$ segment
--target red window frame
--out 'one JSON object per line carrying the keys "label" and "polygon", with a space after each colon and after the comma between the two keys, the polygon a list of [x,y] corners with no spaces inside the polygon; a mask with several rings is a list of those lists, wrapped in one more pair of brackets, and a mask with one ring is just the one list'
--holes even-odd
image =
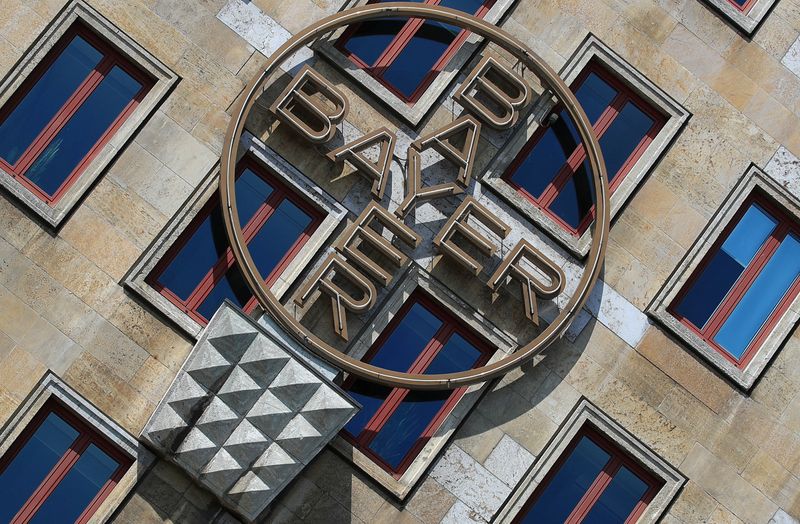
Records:
{"label": "red window frame", "polygon": [[[704,257],[668,308],[669,313],[699,336],[705,342],[738,368],[743,369],[754,357],[781,317],[788,309],[800,292],[800,277],[797,278],[745,350],[739,360],[713,340],[727,319],[777,250],[784,238],[792,232],[800,237],[800,224],[783,209],[757,189],[744,202]],[[755,204],[759,206],[778,223],[772,232],[703,327],[696,326],[675,310],[713,258],[719,251],[727,238],[750,207]]]}
{"label": "red window frame", "polygon": [[746,14],[753,6],[758,0],[747,0],[744,4],[740,6],[736,2],[732,0],[728,0],[729,3],[733,5],[734,8]]}
{"label": "red window frame", "polygon": [[[423,373],[452,335],[456,332],[476,348],[481,354],[474,367],[484,365],[489,359],[494,351],[488,343],[468,329],[454,316],[424,292],[416,289],[361,359],[367,363],[374,357],[408,312],[416,304],[420,304],[442,321],[442,325],[411,365],[408,373]],[[399,388],[392,388],[389,394],[364,427],[359,435],[355,436],[343,429],[340,434],[343,438],[397,479],[406,471],[467,391],[468,387],[461,387],[453,390],[448,398],[418,439],[412,446],[396,469],[391,466],[378,455],[369,449],[369,445],[411,390]],[[344,383],[343,387],[347,392],[358,379],[351,374]]]}
{"label": "red window frame", "polygon": [[[130,60],[84,25],[77,22],[70,27],[7,102],[0,110],[0,123],[5,120],[43,75],[74,37],[79,36],[85,40],[104,56],[96,67],[86,78],[13,165],[0,158],[0,166],[25,187],[50,206],[55,205],[76,181],[88,165],[93,160],[144,98],[155,83],[154,79],[132,64]],[[111,124],[87,154],[52,195],[47,193],[25,177],[25,174],[56,135],[69,121],[114,66],[119,67],[142,84],[142,88]]]}
{"label": "red window frame", "polygon": [[[415,104],[435,79],[444,69],[469,36],[469,31],[462,30],[424,78],[420,84],[410,97],[405,95],[383,78],[382,74],[397,57],[425,22],[425,19],[410,18],[378,58],[373,66],[366,63],[357,56],[346,49],[345,45],[350,38],[359,28],[361,24],[356,24],[347,28],[337,41],[335,47],[362,70],[368,73],[396,96],[411,106]],[[485,0],[483,4],[474,15],[478,18],[483,18],[497,0]],[[419,3],[430,5],[438,5],[442,0],[423,0]],[[374,4],[381,0],[371,0],[366,4]]]}
{"label": "red window frame", "polygon": [[84,451],[92,444],[96,446],[119,463],[119,467],[81,514],[75,524],[86,524],[92,516],[113,490],[133,463],[134,459],[115,446],[104,436],[60,402],[50,397],[19,435],[0,461],[0,474],[4,471],[23,448],[48,416],[53,412],[80,433],[67,451],[50,471],[25,504],[13,518],[10,524],[23,524],[32,518],[65,477]]}
{"label": "red window frame", "polygon": [[[571,85],[571,89],[574,93],[592,72],[619,92],[592,127],[600,140],[626,103],[631,103],[653,119],[653,124],[615,176],[609,187],[611,195],[619,187],[632,168],[656,137],[668,119],[628,86],[595,60],[591,60]],[[592,206],[588,214],[576,228],[567,223],[549,208],[568,181],[575,175],[576,171],[586,160],[586,152],[583,143],[579,144],[538,198],[530,193],[522,186],[513,180],[513,176],[550,127],[540,126],[520,151],[506,170],[501,178],[523,196],[543,211],[564,229],[574,236],[580,236],[588,229],[595,217],[595,206]],[[563,110],[563,104],[558,104],[550,113],[557,114]]]}
{"label": "red window frame", "polygon": [[[226,247],[225,252],[209,270],[185,301],[159,282],[159,278],[194,234],[203,222],[219,204],[218,198],[211,198],[194,218],[190,224],[146,278],[146,282],[183,312],[202,325],[206,325],[210,321],[200,314],[197,309],[218,283],[236,263],[231,246]],[[245,156],[238,162],[236,175],[237,179],[247,168],[269,183],[273,191],[265,202],[261,205],[247,224],[242,228],[245,240],[248,244],[261,229],[284,199],[288,199],[311,217],[311,222],[265,280],[267,285],[272,285],[301,249],[324,219],[323,213],[292,190],[272,173],[249,156]],[[253,295],[248,301],[244,309],[246,313],[252,312],[257,305],[257,300]]]}
{"label": "red window frame", "polygon": [[578,444],[584,437],[588,438],[610,455],[608,462],[595,479],[568,517],[564,524],[579,524],[589,513],[620,468],[624,466],[649,486],[647,490],[625,521],[625,524],[632,524],[636,522],[664,484],[664,481],[647,470],[594,427],[587,423],[578,432],[554,465],[513,520],[513,524],[519,524],[540,498],[554,477],[561,469]]}

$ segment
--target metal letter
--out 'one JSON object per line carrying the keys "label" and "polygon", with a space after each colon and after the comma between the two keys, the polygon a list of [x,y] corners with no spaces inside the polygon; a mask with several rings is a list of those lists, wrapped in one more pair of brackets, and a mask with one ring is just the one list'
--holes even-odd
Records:
{"label": "metal letter", "polygon": [[[295,303],[301,307],[305,306],[313,292],[318,288],[324,293],[330,296],[332,305],[333,321],[334,332],[344,340],[348,340],[346,309],[356,313],[369,310],[375,303],[377,291],[369,279],[352,266],[338,253],[332,253],[325,260],[320,267],[299,290],[299,296],[295,298]],[[328,274],[333,270],[343,276],[363,292],[363,297],[359,300],[347,293],[332,281],[332,277]]]}
{"label": "metal letter", "polygon": [[[559,295],[564,288],[565,276],[562,270],[551,260],[525,240],[521,240],[504,260],[492,276],[487,285],[496,293],[501,286],[505,284],[509,277],[514,278],[520,281],[526,315],[535,325],[539,326],[537,296],[546,299],[552,299]],[[549,278],[550,283],[544,283],[536,276],[521,266],[520,262],[524,258]]]}
{"label": "metal letter", "polygon": [[[385,127],[377,130],[334,150],[327,154],[328,158],[335,162],[345,161],[352,165],[357,171],[373,182],[372,189],[373,196],[379,200],[383,198],[389,174],[392,156],[395,148],[396,135]],[[374,162],[366,158],[362,152],[378,144],[380,148],[378,160]]]}
{"label": "metal letter", "polygon": [[472,217],[501,238],[506,238],[510,231],[510,227],[499,219],[484,206],[479,203],[475,198],[470,196],[465,199],[456,211],[445,224],[433,241],[442,254],[448,255],[478,276],[482,270],[484,266],[452,241],[453,235],[457,232],[474,245],[486,256],[492,256],[496,249],[495,245],[481,233],[467,223],[469,217]]}
{"label": "metal letter", "polygon": [[[408,244],[415,247],[420,243],[421,237],[410,228],[396,218],[385,209],[375,202],[370,202],[357,219],[342,236],[335,246],[336,249],[386,286],[392,281],[392,274],[384,269],[358,248],[365,243],[376,249],[398,267],[402,267],[407,262],[408,258],[386,238],[369,226],[374,220],[382,225],[398,238]],[[355,240],[361,240],[359,244],[351,245]]]}
{"label": "metal letter", "polygon": [[[453,97],[461,105],[477,114],[491,126],[497,129],[508,129],[516,123],[520,114],[519,110],[531,101],[531,89],[522,77],[509,69],[492,56],[486,56],[476,67],[462,84]],[[502,111],[501,115],[489,108],[474,96],[480,93],[498,105]],[[490,78],[491,75],[500,80],[500,85]]]}
{"label": "metal letter", "polygon": [[[349,109],[349,103],[346,97],[332,84],[309,66],[305,65],[292,81],[280,95],[270,108],[277,118],[288,125],[314,143],[321,144],[330,141],[336,133],[336,125],[344,119]],[[327,106],[321,97],[323,97],[333,104],[333,109]],[[315,92],[321,96],[315,97]]]}
{"label": "metal letter", "polygon": [[[445,197],[462,193],[464,187],[468,186],[470,181],[481,130],[481,123],[469,114],[459,118],[443,128],[413,142],[407,151],[407,167],[406,194],[403,201],[395,212],[398,217],[403,217],[415,206],[418,201]],[[458,166],[459,170],[456,182],[426,186],[422,186],[421,175],[421,164],[420,153],[428,148],[433,148],[446,159]],[[464,145],[459,149],[452,144],[451,140],[458,135],[464,133]]]}

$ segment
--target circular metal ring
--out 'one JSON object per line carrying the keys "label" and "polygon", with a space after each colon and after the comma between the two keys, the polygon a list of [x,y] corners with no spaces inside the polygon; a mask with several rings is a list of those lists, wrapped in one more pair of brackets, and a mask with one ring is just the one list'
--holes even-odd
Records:
{"label": "circular metal ring", "polygon": [[[262,307],[285,329],[316,354],[332,364],[365,380],[393,387],[434,390],[449,389],[486,381],[502,375],[530,359],[562,335],[585,303],[601,272],[609,231],[609,189],[605,166],[597,139],[585,113],[569,88],[545,62],[524,44],[501,29],[475,17],[454,9],[409,2],[368,4],[329,16],[293,36],[268,58],[263,70],[252,79],[233,108],[233,115],[227,131],[221,157],[220,190],[225,227],[236,260],[248,284]],[[564,106],[575,124],[586,150],[594,178],[596,213],[592,244],[587,259],[586,268],[572,296],[554,320],[533,340],[512,354],[485,366],[455,373],[426,375],[393,371],[377,367],[348,356],[314,335],[291,316],[267,287],[252,258],[244,239],[236,206],[235,183],[235,166],[245,121],[255,101],[260,88],[287,58],[320,36],[350,24],[383,18],[387,16],[438,20],[465,29],[499,45],[516,58],[542,80]]]}

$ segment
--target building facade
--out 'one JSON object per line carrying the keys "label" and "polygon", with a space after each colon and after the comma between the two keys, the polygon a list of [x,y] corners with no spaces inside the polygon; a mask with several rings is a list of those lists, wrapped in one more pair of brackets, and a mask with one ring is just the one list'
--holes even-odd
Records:
{"label": "building facade", "polygon": [[[351,376],[312,353],[260,307],[229,244],[218,186],[225,134],[249,83],[285,41],[328,16],[369,3],[365,0],[37,0],[0,2],[0,522],[301,522],[544,522],[797,523],[800,519],[800,101],[800,3],[795,0],[424,0],[472,14],[502,29],[538,54],[570,87],[598,138],[608,175],[610,227],[601,277],[563,335],[532,360],[495,380],[436,391],[412,391]],[[247,115],[233,178],[241,233],[261,280],[293,320],[341,353],[393,371],[428,374],[466,371],[513,356],[562,312],[592,253],[596,204],[587,153],[567,110],[537,76],[492,42],[441,21],[391,18],[346,26],[317,39],[285,62]]]}

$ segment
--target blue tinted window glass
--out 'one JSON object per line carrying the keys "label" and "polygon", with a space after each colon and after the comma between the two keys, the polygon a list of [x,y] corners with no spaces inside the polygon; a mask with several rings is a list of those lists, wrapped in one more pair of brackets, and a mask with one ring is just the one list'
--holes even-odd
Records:
{"label": "blue tinted window glass", "polygon": [[[391,467],[396,469],[453,392],[447,391],[438,392],[422,391],[408,393],[398,408],[390,417],[370,445],[371,449],[384,459]],[[480,351],[456,332],[449,339],[425,370],[425,374],[438,374],[462,371],[472,368],[480,356]]]}
{"label": "blue tinted window glass", "polygon": [[484,0],[441,0],[439,4],[440,6],[460,10],[467,13],[475,14],[484,3]]}
{"label": "blue tinted window glass", "polygon": [[390,388],[356,380],[348,390],[348,394],[363,406],[361,410],[353,416],[344,429],[352,435],[357,437],[362,431],[377,410],[383,403],[391,392]]}
{"label": "blue tinted window glass", "polygon": [[646,483],[627,468],[622,466],[615,475],[600,497],[584,519],[581,524],[601,524],[624,523],[650,487]]}
{"label": "blue tinted window glass", "polygon": [[[361,23],[347,41],[343,47],[356,56],[365,63],[372,66],[401,30],[408,20],[404,18],[387,18]],[[381,0],[377,4],[393,0]],[[425,0],[410,0],[416,2],[421,2]]]}
{"label": "blue tinted window glass", "polygon": [[570,123],[567,114],[562,111],[557,119],[544,133],[533,148],[524,158],[512,176],[513,181],[524,189],[535,198],[539,198],[545,189],[553,180],[558,172],[579,143],[579,137]]}
{"label": "blue tinted window glass", "polygon": [[248,244],[252,256],[262,276],[266,278],[271,274],[277,265],[311,223],[312,219],[308,214],[289,200],[284,198],[258,232]]}
{"label": "blue tinted window glass", "polygon": [[225,299],[229,299],[236,305],[243,308],[252,296],[237,264],[234,264],[217,283],[210,293],[198,307],[197,310],[204,318],[210,319]]}
{"label": "blue tinted window glass", "polygon": [[413,391],[408,394],[390,417],[368,447],[390,465],[393,469],[397,469],[414,444],[450,396],[451,392],[447,391],[432,392],[428,391]]}
{"label": "blue tinted window glass", "polygon": [[120,465],[92,443],[81,455],[79,459],[42,505],[33,517],[30,522],[35,523],[47,524],[57,522],[75,522]]}
{"label": "blue tinted window glass", "polygon": [[21,508],[76,439],[79,433],[56,414],[51,412],[7,467],[0,475],[0,522],[10,522],[12,518]]}
{"label": "blue tinted window glass", "polygon": [[140,83],[119,67],[114,67],[89,96],[75,113],[44,149],[30,168],[24,173],[25,177],[35,184],[49,195],[53,195],[132,100],[142,87]]}
{"label": "blue tinted window glass", "polygon": [[800,273],[800,242],[796,236],[788,235],[784,240],[737,305],[715,337],[715,341],[736,358],[741,358],[745,350],[797,278]]}
{"label": "blue tinted window glass", "polygon": [[453,41],[460,31],[457,27],[437,21],[426,21],[417,31],[408,43],[387,68],[382,77],[404,95],[409,98],[415,91]]}
{"label": "blue tinted window glass", "polygon": [[408,311],[374,356],[369,361],[376,366],[395,371],[407,371],[433,337],[442,324],[441,320],[419,303],[415,303]]}
{"label": "blue tinted window glass", "polygon": [[521,521],[527,524],[563,524],[569,515],[605,466],[611,456],[587,437],[583,437],[558,471],[539,495],[536,501]]}
{"label": "blue tinted window glass", "polygon": [[581,222],[589,213],[594,203],[594,191],[593,178],[588,175],[591,170],[588,161],[585,161],[573,176],[569,178],[548,208],[574,229],[578,229]]}
{"label": "blue tinted window glass", "polygon": [[0,157],[10,164],[14,165],[22,154],[61,108],[104,56],[79,36],[75,36],[3,122],[0,126]]}
{"label": "blue tinted window glass", "polygon": [[[159,282],[182,300],[186,300],[225,252],[229,245],[219,207],[215,206],[212,211],[201,223],[168,266],[158,278]],[[236,179],[237,204],[241,223],[246,224],[250,221],[257,210],[272,193],[273,188],[259,176],[247,169]]]}
{"label": "blue tinted window glass", "polygon": [[719,252],[715,255],[702,271],[674,311],[699,328],[703,327],[722,301],[751,260],[775,227],[776,222],[756,205],[752,205],[746,212],[727,238]]}
{"label": "blue tinted window glass", "polygon": [[606,165],[609,181],[613,181],[623,165],[633,153],[654,123],[653,119],[638,108],[635,104],[628,102],[612,122],[609,127],[600,138],[599,142]]}
{"label": "blue tinted window glass", "polygon": [[[599,118],[611,104],[613,100],[619,92],[606,82],[595,73],[589,73],[574,94],[592,124],[596,124]],[[563,112],[565,118],[569,119],[568,113]]]}
{"label": "blue tinted window glass", "polygon": [[[536,144],[512,175],[513,181],[522,187],[535,198],[539,198],[545,189],[554,179],[569,157],[581,142],[579,135],[568,113],[562,110],[556,119],[538,140]],[[590,73],[576,91],[576,97],[591,121],[595,123],[610,104],[618,92],[594,73]],[[574,183],[571,188],[565,188],[570,194],[561,198],[562,202],[555,203],[556,208],[565,207],[562,211],[556,213],[570,223],[579,223],[592,204],[586,207],[584,200],[578,200]],[[587,171],[581,175],[588,181],[582,181],[577,185],[584,186],[591,183]],[[571,213],[581,218],[568,219]]]}

